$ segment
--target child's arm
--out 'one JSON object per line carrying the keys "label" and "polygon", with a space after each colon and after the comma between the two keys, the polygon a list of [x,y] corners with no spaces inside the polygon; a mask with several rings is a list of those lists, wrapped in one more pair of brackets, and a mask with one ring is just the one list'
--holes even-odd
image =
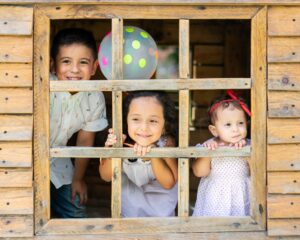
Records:
{"label": "child's arm", "polygon": [[[76,158],[75,161],[75,169],[72,182],[72,200],[74,200],[77,193],[79,195],[80,199],[80,203],[82,204],[86,203],[87,199],[87,188],[86,184],[83,180],[89,161],[89,159],[87,158]],[[89,146],[93,146],[95,137],[95,132],[90,132],[82,130],[81,129],[78,133],[77,139],[76,146],[84,146],[88,147]]]}
{"label": "child's arm", "polygon": [[[104,181],[109,182],[112,180],[112,159],[110,158],[102,158],[101,160],[100,158],[99,173],[101,177]],[[108,130],[109,132],[107,139],[105,143],[105,147],[112,147],[117,141],[116,135],[113,133],[113,129],[109,128],[111,129]],[[127,136],[123,135],[123,142],[125,141],[126,137]]]}
{"label": "child's arm", "polygon": [[[178,177],[178,166],[177,159],[175,158],[151,158],[152,169],[155,176],[157,180],[161,185],[162,187],[166,189],[170,189],[176,184]],[[175,146],[175,142],[173,139],[169,138],[167,140],[166,147],[173,147]]]}
{"label": "child's arm", "polygon": [[211,168],[211,158],[204,157],[202,158],[197,158],[194,162],[192,166],[193,172],[195,176],[200,177],[204,177],[209,175]]}

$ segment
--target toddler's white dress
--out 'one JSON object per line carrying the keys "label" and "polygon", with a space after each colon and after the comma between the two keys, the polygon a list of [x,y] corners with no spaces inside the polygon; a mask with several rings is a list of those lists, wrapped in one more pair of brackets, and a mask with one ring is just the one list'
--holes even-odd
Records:
{"label": "toddler's white dress", "polygon": [[194,211],[192,216],[247,216],[250,212],[250,180],[248,163],[245,157],[216,157],[211,160],[211,173],[206,177],[201,178],[197,194],[197,198]]}

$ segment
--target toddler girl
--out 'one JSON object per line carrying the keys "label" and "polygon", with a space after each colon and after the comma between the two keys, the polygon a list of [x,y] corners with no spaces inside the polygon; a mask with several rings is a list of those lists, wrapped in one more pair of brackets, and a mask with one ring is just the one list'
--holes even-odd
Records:
{"label": "toddler girl", "polygon": [[[248,163],[246,157],[214,157],[212,158],[204,157],[196,159],[193,165],[193,171],[196,176],[201,178],[197,194],[197,198],[194,211],[192,216],[244,216],[249,215],[250,207],[250,176]],[[250,117],[251,113],[243,102],[234,95],[232,90],[227,91],[228,96],[222,99],[217,100],[209,109],[209,114],[211,122],[209,129],[215,138],[207,141],[202,145],[210,149],[214,149],[219,146],[234,146],[239,149],[246,144],[251,144],[246,140],[247,130],[247,121],[246,114]]]}

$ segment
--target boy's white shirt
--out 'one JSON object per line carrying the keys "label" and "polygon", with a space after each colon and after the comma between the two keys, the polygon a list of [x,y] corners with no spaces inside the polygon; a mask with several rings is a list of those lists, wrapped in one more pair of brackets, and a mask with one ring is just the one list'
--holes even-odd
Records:
{"label": "boy's white shirt", "polygon": [[[50,92],[50,147],[65,146],[72,135],[81,129],[92,132],[100,131],[107,127],[108,123],[106,117],[106,113],[105,100],[102,92],[79,92],[73,95],[68,92]],[[70,158],[50,158],[50,179],[57,189],[63,185],[72,183],[74,168]],[[50,80],[58,80],[55,75],[50,74]]]}

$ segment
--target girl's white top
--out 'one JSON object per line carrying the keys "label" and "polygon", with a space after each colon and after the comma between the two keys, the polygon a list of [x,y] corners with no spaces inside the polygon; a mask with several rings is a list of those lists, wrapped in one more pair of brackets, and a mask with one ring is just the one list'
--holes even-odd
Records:
{"label": "girl's white top", "polygon": [[247,158],[243,157],[215,157],[211,159],[211,173],[206,177],[202,177],[198,187],[197,198],[194,211],[192,216],[246,216],[250,214],[250,176]]}
{"label": "girl's white top", "polygon": [[[79,92],[73,95],[68,92],[50,92],[50,147],[65,146],[72,135],[82,129],[86,131],[93,132],[100,131],[107,127],[108,123],[106,117],[105,98],[101,92]],[[50,158],[50,178],[52,183],[58,188],[66,184],[71,184],[73,176],[74,169],[70,158]],[[50,74],[50,80],[57,80],[56,76]]]}
{"label": "girl's white top", "polygon": [[[152,170],[151,162],[138,158],[136,162],[131,162],[127,159],[123,159],[122,187],[122,217],[163,217],[174,216],[177,203],[177,184],[170,190],[163,188],[156,179]],[[165,140],[160,139],[158,143],[159,148],[165,146]]]}

